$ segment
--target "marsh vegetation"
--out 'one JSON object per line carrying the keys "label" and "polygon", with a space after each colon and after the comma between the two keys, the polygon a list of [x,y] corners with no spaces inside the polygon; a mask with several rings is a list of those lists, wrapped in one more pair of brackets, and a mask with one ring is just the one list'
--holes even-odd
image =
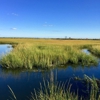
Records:
{"label": "marsh vegetation", "polygon": [[[8,76],[10,77],[18,77],[19,75],[23,75],[22,72],[29,73],[26,71],[31,71],[35,73],[41,70],[41,73],[43,73],[43,71],[50,70],[58,68],[61,70],[63,69],[64,70],[62,73],[61,71],[60,77],[62,74],[63,78],[68,76],[68,74],[71,78],[74,72],[75,71],[70,72],[71,69],[69,67],[70,65],[72,69],[75,70],[79,70],[80,66],[82,70],[88,70],[86,73],[90,73],[88,69],[93,69],[91,70],[92,76],[94,71],[95,74],[94,69],[91,68],[94,66],[97,67],[97,69],[99,71],[98,67],[97,66],[99,62],[97,57],[96,56],[100,57],[100,41],[98,40],[63,40],[47,39],[49,40],[43,39],[0,39],[0,42],[8,44],[8,43],[13,44],[14,44],[14,48],[9,52],[2,57],[0,61],[1,69],[2,67],[2,72],[6,73],[6,77],[8,74],[12,76]],[[71,87],[69,85],[68,87],[65,91],[64,86],[60,85],[58,84],[60,83],[54,84],[48,83],[45,88],[42,83],[40,90],[39,88],[38,92],[37,90],[31,95],[30,100],[66,100],[66,98],[72,100],[80,100],[78,99],[82,100],[79,94],[70,91]],[[94,87],[90,87],[92,88],[90,93],[89,94],[89,99],[86,100],[97,100],[98,90],[97,88],[97,91]],[[82,48],[83,49],[89,50],[90,54],[89,55],[84,52],[82,52]],[[83,75],[82,71],[80,69],[80,73]],[[65,73],[64,73],[65,70],[69,70]],[[95,71],[97,74],[100,72]],[[93,81],[96,83],[95,78]],[[16,94],[16,92],[14,96],[18,96]],[[12,91],[13,90],[12,86],[10,89],[10,91],[12,87]],[[17,98],[20,100],[21,97]],[[98,96],[98,100],[100,99]],[[69,75],[69,73],[72,74],[70,75]],[[78,65],[79,67],[79,68],[77,67]],[[3,76],[5,76],[4,73]],[[26,81],[27,80],[23,81],[26,82]],[[87,68],[85,67],[88,66]],[[95,85],[90,85],[93,86]]]}
{"label": "marsh vegetation", "polygon": [[37,45],[33,46],[33,45],[20,44],[16,46],[13,51],[8,54],[4,56],[0,62],[0,65],[1,63],[2,67],[11,68],[24,68],[31,69],[35,68],[40,69],[38,68],[43,69],[41,68],[46,69],[52,67],[54,67],[67,64],[77,64],[86,65],[84,66],[93,65],[91,64],[95,65],[97,64],[97,60],[94,56],[90,55],[88,55],[82,52],[73,46],[56,46],[50,45],[52,46],[46,45]]}
{"label": "marsh vegetation", "polygon": [[[83,82],[85,83],[83,84],[88,84],[84,87],[88,87],[88,95],[86,97],[82,96],[79,96],[77,91],[77,93],[71,91],[71,89],[72,83],[71,85],[69,80],[68,84],[66,89],[66,83],[60,83],[62,82],[58,83],[56,81],[56,85],[54,82],[48,82],[47,80],[47,83],[44,79],[43,83],[44,83],[42,86],[40,82],[40,88],[37,92],[34,88],[34,93],[31,93],[31,97],[27,100],[100,100],[100,96],[99,91],[100,93],[99,88],[100,88],[97,82],[98,81],[100,82],[100,80],[97,80],[95,77],[92,77],[92,78],[86,75],[85,74],[83,79],[79,79]],[[11,95],[12,100],[17,100],[17,98],[10,86],[8,86],[8,87],[10,91],[12,96]],[[77,81],[79,81],[78,79]]]}
{"label": "marsh vegetation", "polygon": [[[99,56],[99,49],[93,49],[97,47],[95,46],[98,45],[99,47],[99,42],[97,43],[98,40],[64,40],[59,40],[47,39],[49,40],[41,39],[6,39],[4,42],[4,39],[1,39],[2,43],[15,43],[17,44],[11,52],[5,56],[4,56],[0,62],[0,65],[1,63],[2,67],[11,68],[22,68],[31,69],[35,68],[39,69],[45,69],[62,65],[69,64],[67,63],[74,64],[79,64],[88,66],[89,65],[93,65],[97,64],[97,58],[92,55],[87,55],[81,51],[82,48],[86,48],[90,50],[89,51],[97,55],[98,54]],[[95,44],[96,42],[97,44]],[[98,50],[98,52],[96,51]]]}

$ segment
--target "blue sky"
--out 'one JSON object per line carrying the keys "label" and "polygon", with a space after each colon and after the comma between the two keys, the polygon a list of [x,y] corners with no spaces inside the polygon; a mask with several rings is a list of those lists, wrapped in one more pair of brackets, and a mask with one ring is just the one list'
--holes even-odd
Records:
{"label": "blue sky", "polygon": [[100,38],[100,0],[0,0],[0,37],[34,37],[59,38],[64,38],[65,36],[75,38]]}

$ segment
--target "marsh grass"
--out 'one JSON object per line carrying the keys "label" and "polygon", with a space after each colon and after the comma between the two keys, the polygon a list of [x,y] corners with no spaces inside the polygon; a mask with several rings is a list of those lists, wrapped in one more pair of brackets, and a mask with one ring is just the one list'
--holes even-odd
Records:
{"label": "marsh grass", "polygon": [[99,80],[94,77],[92,77],[92,78],[86,75],[84,75],[84,80],[88,83],[89,83],[91,88],[90,91],[89,96],[89,100],[100,100],[100,92],[99,88],[100,88],[98,83],[96,82],[99,81],[100,81],[100,80]]}
{"label": "marsh grass", "polygon": [[[84,82],[89,83],[90,88],[91,87],[89,91],[89,93],[86,98],[84,96],[80,97],[78,93],[79,92],[75,93],[71,91],[71,87],[72,85],[70,84],[70,80],[68,83],[66,88],[66,83],[60,83],[62,82],[58,83],[56,81],[56,85],[53,81],[53,83],[46,81],[48,82],[44,81],[42,82],[44,83],[43,86],[40,82],[40,89],[36,91],[35,88],[33,93],[31,93],[31,98],[30,96],[29,100],[100,100],[100,96],[99,89],[97,82],[97,79],[94,77],[92,77],[92,78],[86,75],[84,75],[84,79],[80,80],[82,81],[86,81]],[[11,88],[8,86],[9,90],[10,89],[11,93],[12,97],[11,95],[11,100],[17,100],[16,96]]]}
{"label": "marsh grass", "polygon": [[[56,83],[56,86],[54,82],[52,83],[47,81],[43,81],[44,84],[42,85],[40,82],[40,88],[37,92],[34,88],[34,93],[31,93],[31,98],[30,96],[29,100],[78,100],[78,95],[76,95],[76,94],[71,92],[70,89],[71,89],[71,85],[68,85],[67,89],[65,91],[65,86],[66,84],[65,83],[61,83],[60,81],[60,83]],[[18,100],[16,97],[16,96],[10,86],[8,86],[9,89],[11,93],[11,98],[10,96],[11,100]],[[80,100],[82,100],[81,98]]]}
{"label": "marsh grass", "polygon": [[35,68],[40,69],[38,68],[45,69],[46,69],[57,66],[62,65],[69,64],[67,63],[74,64],[79,64],[88,66],[89,65],[93,64],[97,64],[97,59],[91,55],[87,55],[84,53],[83,53],[79,50],[73,46],[61,46],[45,45],[34,45],[24,44],[20,44],[16,46],[10,53],[6,55],[1,59],[0,64],[3,66],[1,67],[12,68],[22,68],[31,69]]}
{"label": "marsh grass", "polygon": [[10,96],[11,100],[17,100],[17,99],[13,91],[9,85],[8,86],[8,87],[11,93],[12,97],[11,98]]}
{"label": "marsh grass", "polygon": [[100,45],[97,45],[93,46],[90,48],[89,49],[90,52],[98,57],[100,57]]}
{"label": "marsh grass", "polygon": [[31,97],[31,99],[29,100],[78,100],[78,95],[75,95],[75,93],[73,93],[70,91],[71,87],[71,85],[68,86],[66,90],[65,89],[65,84],[64,83],[60,83],[55,85],[53,82],[53,84],[49,82],[48,81],[47,86],[45,82],[44,81],[44,85],[43,87],[40,83],[40,90],[36,91],[35,89],[34,91],[34,95],[32,92]]}

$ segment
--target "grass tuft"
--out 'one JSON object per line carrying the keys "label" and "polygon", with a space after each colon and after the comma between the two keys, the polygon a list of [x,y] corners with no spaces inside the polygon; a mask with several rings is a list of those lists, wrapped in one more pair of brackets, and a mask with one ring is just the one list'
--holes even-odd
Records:
{"label": "grass tuft", "polygon": [[76,64],[87,65],[85,66],[93,64],[95,64],[93,65],[97,64],[97,60],[94,56],[85,54],[86,53],[83,53],[78,49],[72,46],[55,46],[51,45],[53,46],[43,45],[34,45],[36,46],[32,45],[20,44],[16,46],[13,50],[13,51],[8,54],[1,59],[0,64],[3,66],[1,67],[10,68],[20,68],[31,69],[35,68],[40,69],[38,68],[44,69],[53,68],[51,67],[58,66],[68,64],[68,63],[72,64]]}

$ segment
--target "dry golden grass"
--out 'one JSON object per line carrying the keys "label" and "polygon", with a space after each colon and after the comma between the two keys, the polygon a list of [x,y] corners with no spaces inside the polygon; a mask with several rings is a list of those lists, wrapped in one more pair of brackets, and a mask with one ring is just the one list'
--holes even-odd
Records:
{"label": "dry golden grass", "polygon": [[96,46],[96,45],[100,46],[100,41],[98,40],[66,40],[48,39],[23,39],[15,38],[17,39],[9,38],[0,38],[0,43],[18,43],[11,53],[8,55],[2,58],[1,62],[0,63],[3,66],[8,68],[12,67],[11,68],[23,67],[32,69],[34,67],[41,67],[43,68],[48,67],[46,68],[53,66],[60,65],[64,64],[63,65],[68,63],[77,64],[81,63],[83,65],[89,65],[93,63],[94,65],[97,62],[95,58],[93,56],[82,53],[81,52],[80,48],[88,48],[92,49],[92,46]]}
{"label": "dry golden grass", "polygon": [[28,43],[33,44],[44,44],[44,45],[46,44],[49,45],[47,44],[52,45],[100,45],[100,40],[63,40],[49,39],[33,39],[19,38],[0,38],[0,43],[26,43],[30,44]]}

